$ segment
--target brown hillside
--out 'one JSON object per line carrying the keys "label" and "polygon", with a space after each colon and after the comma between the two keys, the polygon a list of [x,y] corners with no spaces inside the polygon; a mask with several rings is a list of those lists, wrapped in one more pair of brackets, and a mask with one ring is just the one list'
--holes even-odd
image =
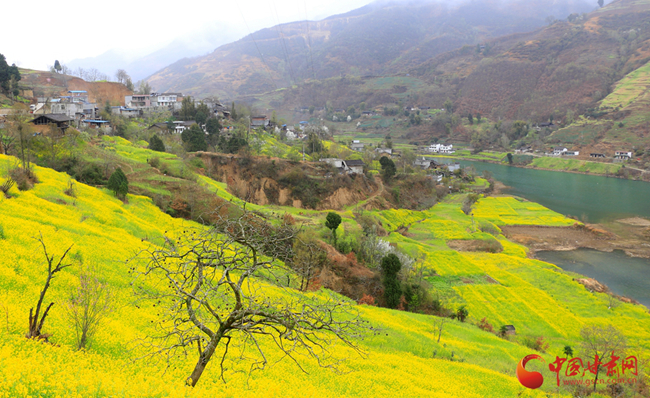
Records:
{"label": "brown hillside", "polygon": [[125,96],[133,94],[124,84],[113,82],[87,82],[77,77],[69,76],[43,71],[20,69],[21,77],[20,86],[24,89],[25,95],[30,94],[34,97],[62,95],[67,95],[68,90],[84,90],[88,92],[90,101],[102,104],[108,101],[114,105],[125,105]]}
{"label": "brown hillside", "polygon": [[496,118],[547,120],[550,115],[563,116],[568,108],[581,113],[594,106],[610,92],[614,83],[631,71],[643,65],[649,60],[650,38],[650,1],[618,0],[603,8],[571,22],[559,22],[535,32],[508,36],[489,42],[487,55],[465,48],[441,55],[417,67],[413,73],[436,85],[451,86],[457,94],[454,99],[456,109],[462,113],[477,112]]}
{"label": "brown hillside", "polygon": [[178,91],[197,96],[215,95],[223,99],[244,95],[261,93],[295,85],[308,80],[325,79],[344,75],[359,76],[375,76],[400,73],[444,52],[466,45],[474,46],[492,38],[516,32],[531,31],[543,25],[547,15],[562,17],[591,10],[595,6],[586,0],[567,0],[552,2],[537,0],[482,0],[449,5],[444,2],[377,2],[345,14],[333,16],[320,21],[304,21],[289,23],[258,31],[236,42],[219,47],[212,53],[201,57],[180,60],[151,76],[147,81],[158,91]]}
{"label": "brown hillside", "polygon": [[322,210],[329,209],[340,209],[365,199],[378,192],[380,186],[363,175],[339,175],[337,170],[324,163],[294,163],[279,159],[266,159],[243,156],[212,153],[199,153],[206,167],[206,172],[210,177],[227,184],[230,192],[239,198],[255,204],[264,205],[270,204]]}

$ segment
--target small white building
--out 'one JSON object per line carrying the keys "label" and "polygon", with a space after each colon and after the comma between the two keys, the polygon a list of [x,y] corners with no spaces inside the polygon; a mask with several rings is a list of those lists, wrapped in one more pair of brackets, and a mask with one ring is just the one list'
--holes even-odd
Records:
{"label": "small white building", "polygon": [[438,153],[451,154],[456,152],[453,149],[453,145],[436,144],[432,144],[428,147],[427,151],[431,153]]}
{"label": "small white building", "polygon": [[632,158],[632,152],[630,151],[616,151],[615,154],[614,159],[623,160],[628,160]]}
{"label": "small white building", "polygon": [[551,153],[555,156],[560,156],[564,154],[564,153],[568,151],[568,149],[564,147],[555,147],[557,148],[553,148],[553,153]]}
{"label": "small white building", "polygon": [[364,150],[365,144],[366,143],[363,143],[358,140],[354,140],[352,144],[350,145],[350,149],[354,151],[360,152]]}
{"label": "small white building", "polygon": [[341,168],[344,167],[344,162],[342,159],[336,158],[324,158],[319,160],[321,161],[319,162],[324,162],[332,166],[337,168]]}

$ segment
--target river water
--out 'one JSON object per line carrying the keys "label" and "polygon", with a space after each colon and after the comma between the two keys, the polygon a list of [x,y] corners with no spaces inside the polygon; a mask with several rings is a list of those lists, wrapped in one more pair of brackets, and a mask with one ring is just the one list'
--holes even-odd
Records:
{"label": "river water", "polygon": [[[515,195],[541,204],[561,214],[577,216],[582,220],[592,223],[600,223],[633,216],[650,217],[650,183],[590,175],[521,168],[498,164],[470,161],[459,161],[463,167],[472,166],[479,174],[486,170],[492,173],[495,179],[510,187],[504,193]],[[614,293],[635,299],[650,308],[650,260],[641,258],[631,258],[621,251],[609,253],[588,249],[580,249],[566,252],[539,252],[535,255],[543,261],[555,264],[563,269],[587,276],[607,285]],[[445,158],[435,158],[441,163],[453,163],[455,159]]]}
{"label": "river water", "polygon": [[[575,216],[592,223],[599,223],[633,216],[650,217],[650,182],[636,181],[590,175],[522,168],[490,163],[460,160],[461,166],[472,166],[479,174],[486,170],[490,171],[495,179],[510,187],[503,192],[522,197],[541,204],[561,214]],[[438,161],[445,163],[453,163],[455,159],[445,158],[434,158]]]}
{"label": "river water", "polygon": [[635,299],[650,309],[650,259],[628,257],[623,251],[615,251],[611,253],[602,252],[590,249],[579,249],[577,250],[560,252],[552,251],[542,251],[535,253],[538,259],[557,265],[565,270],[575,272],[587,276],[607,285],[614,293]]}

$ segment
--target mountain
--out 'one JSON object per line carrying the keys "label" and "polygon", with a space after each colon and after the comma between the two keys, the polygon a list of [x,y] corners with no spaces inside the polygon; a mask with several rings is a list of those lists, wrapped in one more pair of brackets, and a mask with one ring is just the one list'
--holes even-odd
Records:
{"label": "mountain", "polygon": [[65,64],[73,71],[80,67],[84,69],[95,68],[112,78],[118,69],[125,69],[134,82],[145,78],[153,74],[157,71],[180,59],[207,54],[219,46],[235,39],[237,35],[235,31],[228,26],[221,24],[202,26],[196,34],[179,37],[153,52],[146,52],[144,56],[141,51],[111,49],[98,56],[72,60]]}
{"label": "mountain", "polygon": [[437,2],[377,2],[344,14],[332,16],[320,21],[302,21],[284,24],[261,30],[233,43],[221,46],[208,55],[177,61],[146,79],[158,91],[178,91],[197,96],[217,95],[222,98],[231,98],[238,95],[259,93],[298,84],[310,79],[324,79],[343,75],[362,76],[374,76],[395,73],[417,65],[445,52],[467,45],[475,45],[503,35],[534,30],[544,25],[549,16],[564,18],[572,13],[580,13],[592,10],[593,6],[585,0],[553,1],[496,0],[471,1],[452,6]]}
{"label": "mountain", "polygon": [[[569,109],[578,114],[584,114],[610,93],[616,82],[630,72],[646,64],[650,59],[650,32],[646,29],[650,23],[650,1],[618,0],[600,9],[568,21],[558,22],[538,31],[499,38],[488,42],[489,53],[465,47],[436,57],[410,70],[412,74],[423,79],[429,84],[446,87],[445,93],[454,92],[455,108],[461,112],[477,112],[497,118],[519,118],[546,121],[552,115],[563,117]],[[445,100],[438,96],[436,102]]]}

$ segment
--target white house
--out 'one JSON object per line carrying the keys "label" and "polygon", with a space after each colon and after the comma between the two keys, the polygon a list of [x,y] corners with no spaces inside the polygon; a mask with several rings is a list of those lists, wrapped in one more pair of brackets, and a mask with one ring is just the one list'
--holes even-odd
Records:
{"label": "white house", "polygon": [[616,159],[623,160],[628,160],[632,158],[632,152],[630,151],[616,151],[615,154],[614,158]]}
{"label": "white house", "polygon": [[341,159],[337,158],[324,158],[319,160],[321,161],[319,162],[324,162],[329,164],[334,167],[338,168],[342,168],[344,163],[345,162]]}
{"label": "white house", "polygon": [[557,148],[553,148],[553,155],[556,156],[560,156],[564,154],[564,153],[568,151],[568,149],[564,147],[555,147]]}
{"label": "white house", "polygon": [[432,144],[428,147],[427,151],[433,153],[443,153],[447,154],[456,153],[453,149],[453,145],[433,144]]}

